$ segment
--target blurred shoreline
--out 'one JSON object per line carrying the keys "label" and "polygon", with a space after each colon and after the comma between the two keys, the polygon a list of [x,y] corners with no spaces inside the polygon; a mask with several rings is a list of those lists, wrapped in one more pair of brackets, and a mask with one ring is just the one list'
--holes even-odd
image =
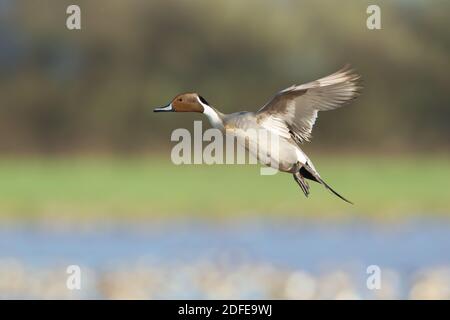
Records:
{"label": "blurred shoreline", "polygon": [[0,160],[0,217],[2,221],[28,221],[50,220],[71,222],[84,221],[167,220],[185,218],[203,218],[209,220],[222,220],[247,217],[275,217],[335,220],[364,218],[389,221],[418,216],[442,217],[449,216],[450,210],[448,187],[450,179],[450,162],[448,156],[413,156],[392,157],[319,155],[312,159],[327,182],[356,203],[349,205],[339,200],[319,185],[312,184],[312,194],[308,199],[303,196],[289,175],[282,173],[271,176],[261,176],[257,165],[173,165],[169,158],[161,156],[156,157],[114,158],[83,157],[75,158],[13,158]]}

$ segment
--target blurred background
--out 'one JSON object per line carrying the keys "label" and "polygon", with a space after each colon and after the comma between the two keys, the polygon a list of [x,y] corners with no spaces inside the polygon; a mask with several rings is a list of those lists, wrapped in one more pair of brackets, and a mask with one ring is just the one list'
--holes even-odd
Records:
{"label": "blurred background", "polygon": [[[65,1],[0,0],[0,298],[98,298],[102,299],[137,298],[358,299],[450,299],[450,102],[448,1],[305,1],[283,0],[215,1],[189,0],[153,1],[129,0]],[[307,200],[290,175],[261,176],[256,165],[172,165],[170,133],[177,128],[193,129],[193,121],[203,119],[199,114],[153,114],[153,107],[167,104],[179,92],[196,91],[224,113],[258,109],[277,91],[291,85],[314,80],[337,70],[349,62],[364,79],[364,93],[348,107],[320,114],[314,130],[312,143],[303,146],[326,181],[356,205],[350,206],[315,184]],[[72,3],[81,6],[81,30],[66,29],[66,8]],[[67,290],[67,265],[80,265],[82,272],[82,290]],[[367,6],[375,3],[381,7],[381,31],[366,28]],[[382,289],[370,291],[366,285],[369,265],[380,266]]]}

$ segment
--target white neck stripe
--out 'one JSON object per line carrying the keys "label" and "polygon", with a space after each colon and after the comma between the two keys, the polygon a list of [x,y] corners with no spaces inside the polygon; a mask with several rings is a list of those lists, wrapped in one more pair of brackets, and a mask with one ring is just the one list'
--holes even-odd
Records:
{"label": "white neck stripe", "polygon": [[203,112],[208,118],[212,126],[218,128],[216,127],[221,127],[223,126],[223,122],[222,121],[218,115],[216,111],[206,104],[202,102],[200,98],[198,96],[197,99],[202,106],[204,110]]}

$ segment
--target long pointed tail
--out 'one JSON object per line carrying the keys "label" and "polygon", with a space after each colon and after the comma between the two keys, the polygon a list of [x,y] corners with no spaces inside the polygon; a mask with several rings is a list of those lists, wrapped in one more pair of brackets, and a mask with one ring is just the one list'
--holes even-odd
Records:
{"label": "long pointed tail", "polygon": [[353,204],[352,202],[342,196],[334,190],[320,177],[316,171],[307,164],[306,164],[300,169],[299,174],[306,178],[320,183],[327,189],[335,195],[341,199],[348,203]]}

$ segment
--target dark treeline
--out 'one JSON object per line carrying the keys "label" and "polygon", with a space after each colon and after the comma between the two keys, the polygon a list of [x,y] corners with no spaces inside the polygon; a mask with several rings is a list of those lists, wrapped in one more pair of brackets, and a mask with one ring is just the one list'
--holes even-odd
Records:
{"label": "dark treeline", "polygon": [[[60,1],[2,0],[0,7],[0,153],[109,152],[146,152],[168,147],[171,130],[178,127],[192,128],[192,120],[200,119],[200,115],[174,114],[152,114],[152,107],[167,103],[177,92],[198,91],[213,105],[225,112],[257,109],[278,90],[293,84],[312,80],[332,72],[349,62],[364,77],[364,94],[348,108],[321,114],[314,132],[315,148],[355,150],[444,150],[449,147],[450,128],[449,59],[450,41],[448,15],[450,5],[449,1],[380,1],[382,29],[373,31],[366,29],[368,1],[276,1],[262,0],[240,1],[154,1],[132,0]],[[77,3],[82,9],[82,31],[68,31],[65,25],[67,5]]]}

